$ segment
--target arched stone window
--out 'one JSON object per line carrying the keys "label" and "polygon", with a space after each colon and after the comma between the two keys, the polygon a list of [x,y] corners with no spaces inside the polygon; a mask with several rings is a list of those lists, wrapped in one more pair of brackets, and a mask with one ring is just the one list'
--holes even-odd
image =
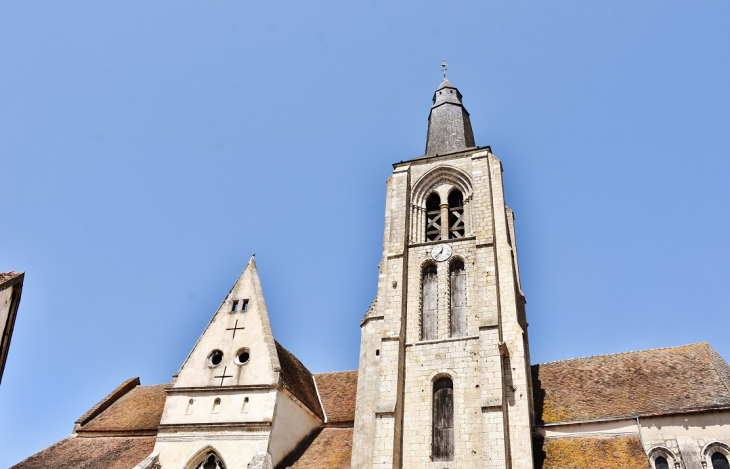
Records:
{"label": "arched stone window", "polygon": [[730,469],[730,465],[726,456],[722,453],[718,451],[712,454],[711,459],[713,469]]}
{"label": "arched stone window", "polygon": [[421,336],[422,340],[428,340],[437,338],[437,293],[438,289],[437,270],[434,264],[429,264],[423,268],[422,285],[422,314],[421,327],[422,325]]}
{"label": "arched stone window", "polygon": [[213,452],[209,452],[203,459],[199,464],[195,466],[195,469],[225,469],[224,465],[218,456]]}
{"label": "arched stone window", "polygon": [[435,381],[433,388],[433,414],[432,455],[433,461],[452,461],[454,458],[454,412],[453,383],[450,378],[444,377]]}
{"label": "arched stone window", "polygon": [[458,337],[465,336],[467,332],[466,323],[466,280],[465,267],[463,261],[457,259],[452,262],[450,266],[450,324],[450,332],[452,337]]}
{"label": "arched stone window", "polygon": [[669,469],[669,465],[667,459],[661,456],[660,456],[655,459],[654,463],[655,465],[655,469]]}
{"label": "arched stone window", "polygon": [[442,225],[440,206],[440,196],[435,192],[428,197],[426,204],[426,241],[436,241],[441,240],[441,223]]}
{"label": "arched stone window", "polygon": [[455,239],[465,237],[464,206],[463,197],[462,193],[457,188],[451,191],[448,197],[449,215],[449,239]]}

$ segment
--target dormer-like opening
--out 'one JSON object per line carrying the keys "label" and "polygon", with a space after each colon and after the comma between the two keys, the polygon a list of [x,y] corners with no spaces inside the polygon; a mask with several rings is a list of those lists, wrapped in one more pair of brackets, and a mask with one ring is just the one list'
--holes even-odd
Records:
{"label": "dormer-like opening", "polygon": [[442,224],[440,208],[440,196],[434,191],[428,198],[426,204],[426,241],[436,241],[441,240],[441,224]]}
{"label": "dormer-like opening", "polygon": [[463,194],[457,188],[451,191],[448,197],[449,213],[449,239],[455,239],[465,237],[464,209]]}

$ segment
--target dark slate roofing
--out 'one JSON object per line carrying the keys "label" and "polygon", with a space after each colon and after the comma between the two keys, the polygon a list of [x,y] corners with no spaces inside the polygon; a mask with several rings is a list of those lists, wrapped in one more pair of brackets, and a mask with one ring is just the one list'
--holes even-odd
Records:
{"label": "dark slate roofing", "polygon": [[437,91],[444,88],[452,88],[456,89],[456,87],[450,83],[450,82],[445,76],[440,85],[437,89]]}
{"label": "dark slate roofing", "polygon": [[290,352],[286,349],[276,340],[276,346],[282,373],[283,386],[303,404],[322,420],[324,420],[324,415],[321,407],[319,403],[319,399],[312,375],[308,369]]}
{"label": "dark slate roofing", "polygon": [[534,451],[535,469],[652,469],[648,459],[644,451],[637,435],[628,436],[592,436],[537,439],[533,441]]}
{"label": "dark slate roofing", "polygon": [[353,428],[324,427],[321,431],[314,439],[299,458],[289,467],[293,469],[319,469],[323,468],[332,469],[349,469],[351,460],[353,436]]}
{"label": "dark slate roofing", "polygon": [[315,379],[321,400],[323,406],[327,417],[327,423],[342,423],[354,421],[358,371],[356,370],[319,373],[314,374]]}
{"label": "dark slate roofing", "polygon": [[703,342],[688,345],[564,360],[532,366],[532,375],[536,420],[537,424],[626,417],[652,413],[675,412],[730,406],[730,367],[709,344]]}
{"label": "dark slate roofing", "polygon": [[152,436],[101,437],[89,438],[71,436],[56,443],[15,465],[10,469],[128,469],[132,468],[146,458],[153,450],[156,438]]}
{"label": "dark slate roofing", "polygon": [[170,384],[157,384],[159,385],[136,386],[89,422],[78,429],[76,433],[91,432],[99,432],[130,433],[148,431],[156,432],[160,421],[166,397],[165,389]]}

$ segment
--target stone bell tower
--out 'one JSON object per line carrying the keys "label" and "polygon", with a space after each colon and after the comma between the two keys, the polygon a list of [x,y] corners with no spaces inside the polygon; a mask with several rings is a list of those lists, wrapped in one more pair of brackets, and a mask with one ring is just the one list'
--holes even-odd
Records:
{"label": "stone bell tower", "polygon": [[434,95],[429,121],[426,155],[394,164],[394,170],[387,182],[384,240],[377,295],[361,323],[361,345],[352,462],[352,468],[532,468],[531,424],[532,412],[529,351],[524,296],[521,291],[512,211],[505,205],[501,164],[488,147],[475,147],[469,116],[458,90],[445,78]]}

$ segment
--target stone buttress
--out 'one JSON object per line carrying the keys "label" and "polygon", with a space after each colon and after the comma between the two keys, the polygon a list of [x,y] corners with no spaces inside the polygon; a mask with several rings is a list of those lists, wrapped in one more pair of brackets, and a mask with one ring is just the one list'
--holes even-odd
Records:
{"label": "stone buttress", "polygon": [[[466,142],[444,154],[425,156],[396,164],[387,185],[384,243],[376,298],[361,324],[361,346],[352,461],[352,468],[505,468],[524,469],[533,467],[531,436],[532,401],[525,301],[520,286],[512,211],[505,205],[501,164],[488,147],[473,147],[473,138],[462,128],[454,141]],[[432,119],[428,140],[447,131],[435,128]],[[442,393],[453,408],[441,411]],[[460,106],[461,96],[450,83],[438,89],[454,90]]]}

